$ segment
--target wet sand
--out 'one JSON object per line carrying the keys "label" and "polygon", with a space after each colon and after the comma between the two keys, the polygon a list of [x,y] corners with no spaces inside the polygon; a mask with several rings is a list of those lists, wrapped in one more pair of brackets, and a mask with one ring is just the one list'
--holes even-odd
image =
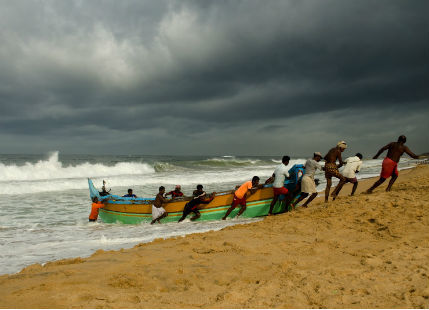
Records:
{"label": "wet sand", "polygon": [[[351,187],[347,184],[336,201],[325,204],[319,198],[306,209],[300,208],[293,212],[265,218],[260,222],[229,227],[220,231],[203,233],[138,245],[131,249],[118,251],[99,251],[90,257],[61,260],[41,265],[31,265],[17,274],[0,276],[0,307],[7,308],[239,308],[429,308],[429,166],[423,165],[414,169],[400,172],[400,176],[390,193],[385,192],[387,181],[371,195],[364,194],[348,197]],[[374,180],[360,181],[357,194],[372,186]]]}

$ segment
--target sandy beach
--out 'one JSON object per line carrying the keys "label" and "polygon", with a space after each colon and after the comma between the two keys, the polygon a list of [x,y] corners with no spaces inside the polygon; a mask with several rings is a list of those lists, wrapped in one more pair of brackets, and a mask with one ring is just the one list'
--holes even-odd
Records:
{"label": "sandy beach", "polygon": [[429,308],[429,166],[421,165],[414,169],[402,171],[390,194],[385,192],[387,181],[371,195],[361,193],[373,183],[373,179],[361,181],[355,197],[348,197],[351,188],[349,184],[344,187],[337,201],[324,204],[320,197],[306,209],[300,208],[293,212],[265,218],[260,222],[229,227],[220,231],[196,234],[138,245],[131,249],[116,251],[98,251],[89,258],[76,258],[29,266],[17,274],[0,276],[0,308],[301,308]]}

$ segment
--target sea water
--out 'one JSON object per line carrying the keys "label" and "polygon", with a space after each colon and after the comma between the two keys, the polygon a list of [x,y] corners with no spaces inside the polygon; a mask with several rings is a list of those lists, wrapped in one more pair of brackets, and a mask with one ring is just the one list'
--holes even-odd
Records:
{"label": "sea water", "polygon": [[[244,157],[224,156],[118,156],[66,155],[54,152],[46,155],[0,155],[0,274],[14,273],[33,263],[44,263],[54,260],[73,257],[87,257],[98,249],[111,250],[131,247],[139,243],[152,241],[157,238],[164,238],[221,229],[227,226],[248,223],[262,219],[234,219],[226,221],[211,221],[172,223],[151,225],[147,223],[135,225],[97,223],[88,223],[91,202],[89,196],[87,178],[91,178],[96,187],[100,188],[104,179],[107,183],[106,187],[114,194],[125,195],[128,188],[132,188],[138,197],[153,197],[157,194],[159,186],[164,185],[167,191],[173,190],[176,184],[181,184],[183,193],[190,195],[198,183],[208,192],[229,190],[257,175],[264,181],[272,174],[276,166],[281,162],[281,158],[268,156],[260,157],[250,156]],[[381,167],[381,160],[365,160],[358,178],[366,178],[378,175]],[[317,190],[323,190],[325,183],[324,175],[320,172],[315,175],[321,181]],[[404,158],[400,164],[401,169],[412,166],[414,161]],[[305,158],[293,158],[289,166],[305,163]]]}

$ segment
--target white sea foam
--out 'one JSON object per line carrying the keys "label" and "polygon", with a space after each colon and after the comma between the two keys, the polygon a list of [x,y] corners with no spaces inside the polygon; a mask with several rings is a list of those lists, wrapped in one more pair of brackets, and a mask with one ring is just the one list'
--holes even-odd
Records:
{"label": "white sea foam", "polygon": [[21,166],[15,165],[16,164],[6,165],[0,162],[0,180],[5,181],[34,181],[41,180],[64,179],[95,177],[101,177],[125,175],[142,175],[155,172],[154,168],[145,163],[129,162],[119,162],[112,166],[108,166],[104,164],[90,164],[88,162],[76,165],[64,166],[58,159],[58,152],[53,152],[47,160],[40,160],[35,163],[30,163],[28,162]]}
{"label": "white sea foam", "polygon": [[[214,170],[171,169],[171,164],[167,163],[162,166],[166,169],[154,169],[146,163],[133,163],[123,162],[110,166],[103,164],[91,164],[87,163],[74,166],[64,167],[58,160],[58,153],[54,153],[47,161],[40,161],[35,164],[26,164],[22,166],[9,165],[2,167],[7,171],[0,172],[0,181],[2,173],[4,177],[0,184],[0,195],[11,195],[30,194],[46,192],[58,192],[72,190],[88,189],[87,177],[91,177],[95,185],[100,188],[103,180],[107,180],[107,186],[115,192],[115,188],[120,188],[134,186],[147,188],[144,192],[139,192],[138,195],[151,196],[160,185],[170,187],[180,183],[183,188],[190,191],[197,184],[212,185],[210,190],[216,191],[229,189],[224,186],[237,185],[257,175],[264,179],[272,174],[275,165],[247,165],[227,169],[220,167]],[[292,160],[289,165],[290,168],[295,164],[302,164],[306,160]],[[14,178],[6,176],[14,170],[18,172]],[[43,177],[32,176],[34,171],[43,173]],[[245,160],[243,162],[250,163]]]}
{"label": "white sea foam", "polygon": [[[126,188],[135,186],[135,193],[142,197],[153,197],[160,185],[173,188],[174,184],[181,184],[184,193],[190,193],[199,182],[208,191],[217,191],[230,189],[256,175],[260,176],[262,181],[273,173],[274,168],[281,162],[267,158],[228,158],[212,157],[226,160],[220,164],[215,161],[210,162],[205,158],[198,161],[193,158],[174,158],[170,161],[157,158],[141,157],[128,162],[126,157],[101,158],[99,162],[91,163],[83,159],[59,162],[58,153],[54,153],[47,159],[32,163],[18,164],[9,158],[0,165],[0,240],[0,274],[15,272],[31,263],[42,263],[52,260],[80,256],[88,256],[98,249],[117,249],[132,246],[141,242],[149,242],[156,238],[165,238],[218,229],[231,225],[246,223],[253,220],[240,219],[227,221],[170,223],[159,225],[142,224],[138,225],[106,224],[100,222],[89,224],[87,219],[90,210],[87,177],[93,177],[95,186],[100,187],[103,179],[107,180],[107,185],[116,194],[125,193]],[[378,175],[382,159],[365,161],[358,179]],[[317,172],[316,176],[322,182],[317,189],[324,190],[324,172]],[[401,160],[401,168],[409,167],[413,162]],[[304,159],[292,160],[289,166],[298,163],[305,163]]]}

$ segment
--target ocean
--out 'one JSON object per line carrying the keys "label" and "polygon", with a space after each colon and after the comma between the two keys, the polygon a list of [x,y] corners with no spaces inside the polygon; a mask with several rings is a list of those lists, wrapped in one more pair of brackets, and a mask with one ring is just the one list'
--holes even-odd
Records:
{"label": "ocean", "polygon": [[[122,248],[130,248],[139,243],[149,242],[157,238],[164,238],[221,229],[227,226],[253,222],[262,219],[234,219],[226,221],[219,221],[171,223],[152,225],[144,223],[138,225],[108,224],[100,222],[89,223],[88,219],[91,203],[89,197],[87,178],[92,178],[96,187],[100,188],[104,179],[107,183],[106,187],[114,194],[124,195],[130,187],[138,197],[154,197],[162,184],[168,190],[173,190],[176,184],[181,184],[183,193],[190,194],[198,184],[202,184],[207,192],[228,190],[258,174],[262,182],[272,174],[274,169],[281,161],[281,157],[269,156],[126,156],[64,155],[57,152],[40,155],[0,155],[0,274],[19,272],[23,267],[36,263],[44,264],[49,261],[73,257],[88,257],[98,249],[115,250]],[[365,160],[358,178],[366,178],[379,175],[382,159]],[[403,158],[400,163],[400,170],[414,166],[415,160]],[[317,190],[322,190],[325,185],[323,174],[319,173],[315,176],[321,180]],[[305,163],[305,158],[292,158],[290,164]]]}

